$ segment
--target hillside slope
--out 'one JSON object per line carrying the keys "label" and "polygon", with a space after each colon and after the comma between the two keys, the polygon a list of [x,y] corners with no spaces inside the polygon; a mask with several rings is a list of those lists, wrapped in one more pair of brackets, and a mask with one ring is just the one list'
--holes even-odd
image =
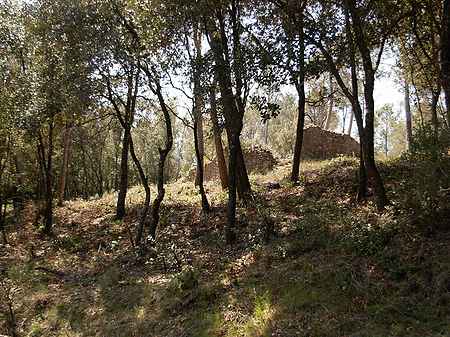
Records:
{"label": "hillside slope", "polygon": [[[209,215],[200,215],[198,195],[190,182],[169,185],[156,247],[141,254],[135,254],[130,240],[143,192],[138,188],[132,188],[127,201],[131,210],[123,222],[114,221],[114,195],[91,201],[72,201],[57,210],[57,224],[53,239],[42,238],[31,224],[32,205],[28,210],[23,224],[9,234],[9,245],[1,246],[2,298],[11,302],[19,336],[97,336],[101,337],[150,336],[356,336],[450,336],[450,238],[448,209],[437,207],[432,216],[415,204],[418,192],[410,165],[400,161],[384,164],[383,171],[392,205],[382,213],[376,211],[371,200],[361,206],[354,202],[357,161],[341,158],[330,161],[305,163],[301,185],[293,186],[285,180],[290,166],[286,163],[270,174],[251,178],[256,191],[253,205],[238,210],[239,240],[235,246],[225,246],[223,236],[225,195],[211,184],[206,188],[215,210]],[[267,223],[274,222],[275,234],[267,244],[264,239]],[[5,313],[0,328],[0,333],[6,333],[8,317]],[[267,188],[271,181],[281,181],[281,188]],[[448,195],[442,195],[443,203],[448,205]]]}

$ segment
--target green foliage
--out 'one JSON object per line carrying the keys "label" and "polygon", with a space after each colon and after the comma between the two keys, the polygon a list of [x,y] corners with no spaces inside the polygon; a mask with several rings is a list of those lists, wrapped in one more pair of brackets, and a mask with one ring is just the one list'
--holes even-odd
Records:
{"label": "green foliage", "polygon": [[440,133],[436,133],[431,125],[428,124],[423,127],[416,128],[412,145],[411,152],[405,156],[414,168],[410,172],[410,180],[403,187],[408,190],[406,202],[408,206],[417,216],[418,224],[424,229],[428,231],[445,225],[444,219],[450,210],[445,198],[450,187],[450,156],[449,152],[450,146],[450,137],[448,131],[444,129]]}
{"label": "green foliage", "polygon": [[188,265],[189,266],[183,266],[183,269],[171,280],[170,289],[176,294],[181,294],[185,292],[193,291],[198,287],[199,283],[199,271],[193,267]]}
{"label": "green foliage", "polygon": [[392,104],[385,104],[376,111],[375,120],[375,127],[376,131],[375,138],[376,145],[375,146],[376,150],[381,153],[386,157],[390,157],[401,154],[405,149],[404,145],[405,143],[405,129],[397,111],[394,111],[394,108]]}
{"label": "green foliage", "polygon": [[245,336],[252,337],[268,337],[272,335],[271,323],[273,312],[272,304],[272,300],[270,292],[266,291],[264,293],[257,295],[254,301],[254,307],[253,312],[246,324],[244,325],[243,329]]}

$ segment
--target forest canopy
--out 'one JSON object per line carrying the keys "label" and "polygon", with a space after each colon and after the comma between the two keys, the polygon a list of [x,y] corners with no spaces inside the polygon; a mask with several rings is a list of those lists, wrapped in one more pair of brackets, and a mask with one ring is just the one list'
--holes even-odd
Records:
{"label": "forest canopy", "polygon": [[[266,243],[280,235],[283,212],[271,203],[273,190],[295,189],[292,193],[308,193],[308,179],[316,178],[315,168],[326,164],[318,158],[311,162],[305,145],[321,149],[339,141],[306,138],[308,128],[320,128],[331,139],[355,139],[359,145],[352,158],[335,158],[339,170],[353,169],[350,180],[328,188],[346,189],[352,212],[360,212],[370,206],[375,218],[390,212],[413,213],[415,219],[435,218],[443,221],[448,215],[450,135],[450,11],[449,0],[335,0],[196,0],[100,1],[78,0],[0,0],[0,226],[4,246],[13,244],[27,222],[40,240],[57,240],[67,222],[61,212],[74,203],[107,200],[111,223],[122,223],[131,251],[139,261],[168,239],[163,231],[176,221],[167,214],[183,214],[183,186],[189,185],[195,201],[190,207],[201,214],[201,220],[213,227],[212,217],[221,214],[217,241],[232,246],[244,239],[241,235],[248,217],[256,216],[260,225],[255,232]],[[259,175],[254,175],[248,152],[269,151],[273,156],[276,173],[261,185]],[[390,98],[387,80],[397,88],[404,102],[378,102],[376,92]],[[400,191],[392,172],[401,168],[409,175],[408,189]],[[10,305],[8,332],[16,337],[19,330]],[[305,200],[292,203],[294,209],[311,206]],[[209,181],[213,165],[217,171],[216,179]]]}

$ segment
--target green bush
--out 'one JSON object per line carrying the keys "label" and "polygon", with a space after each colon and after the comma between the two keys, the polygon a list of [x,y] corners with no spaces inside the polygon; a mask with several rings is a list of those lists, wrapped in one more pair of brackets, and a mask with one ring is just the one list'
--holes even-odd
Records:
{"label": "green bush", "polygon": [[415,216],[415,220],[417,224],[427,230],[433,230],[445,224],[445,219],[450,212],[450,206],[448,201],[448,197],[450,184],[450,133],[448,129],[443,129],[436,133],[430,124],[415,129],[414,138],[410,152],[403,159],[410,163],[410,170],[407,182],[403,187],[402,195],[406,197],[405,205]]}

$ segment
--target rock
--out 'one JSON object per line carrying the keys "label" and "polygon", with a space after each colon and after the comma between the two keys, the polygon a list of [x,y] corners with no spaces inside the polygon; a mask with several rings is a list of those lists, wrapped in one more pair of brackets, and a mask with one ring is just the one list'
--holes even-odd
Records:
{"label": "rock", "polygon": [[[259,173],[263,174],[271,171],[278,162],[270,151],[259,146],[254,147],[249,149],[243,149],[243,153],[246,167],[248,173]],[[217,162],[215,159],[205,164],[204,173],[204,181],[219,180],[219,175]],[[196,168],[193,168],[189,173],[190,180],[195,180]],[[228,155],[226,150],[225,157],[228,161]]]}
{"label": "rock", "polygon": [[269,182],[266,184],[266,188],[269,190],[273,190],[282,188],[281,187],[281,185],[277,182]]}
{"label": "rock", "polygon": [[360,146],[358,142],[350,136],[324,130],[318,127],[309,127],[304,130],[304,136],[302,154],[302,158],[309,159],[324,159],[336,157],[340,155],[349,156],[356,156],[359,154]]}

